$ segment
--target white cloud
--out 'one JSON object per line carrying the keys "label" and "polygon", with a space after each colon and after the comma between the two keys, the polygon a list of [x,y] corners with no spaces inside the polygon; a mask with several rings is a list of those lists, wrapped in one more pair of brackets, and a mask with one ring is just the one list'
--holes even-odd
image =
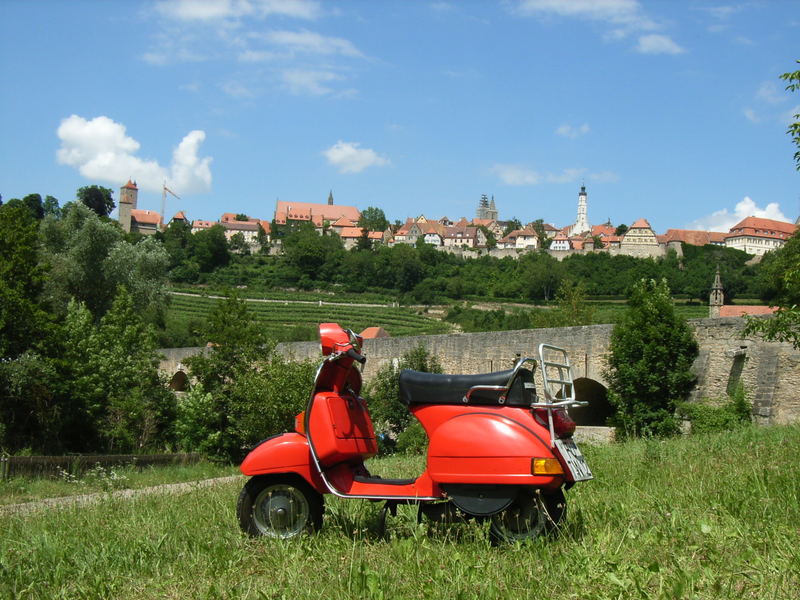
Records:
{"label": "white cloud", "polygon": [[489,173],[496,175],[503,184],[511,186],[526,186],[544,184],[559,184],[572,183],[586,177],[596,182],[605,183],[612,183],[618,181],[619,177],[614,173],[609,171],[604,171],[596,173],[588,173],[586,168],[564,168],[560,173],[542,172],[517,164],[496,164],[489,168]]}
{"label": "white cloud", "polygon": [[87,120],[75,114],[62,120],[57,132],[61,145],[57,152],[57,162],[76,168],[84,177],[94,180],[115,183],[123,182],[130,178],[137,181],[140,188],[150,191],[160,191],[165,179],[180,193],[198,193],[210,191],[212,176],[210,168],[211,157],[198,157],[200,146],[206,137],[202,130],[195,130],[186,135],[173,152],[172,163],[169,167],[161,166],[157,161],[139,158],[136,154],[140,148],[139,142],[128,136],[124,125],[104,116]]}
{"label": "white cloud", "polygon": [[772,82],[763,82],[759,87],[756,93],[756,97],[760,100],[769,104],[777,104],[785,102],[787,100],[787,96],[783,94],[776,83]]}
{"label": "white cloud", "polygon": [[268,62],[280,58],[278,54],[268,51],[246,50],[238,54],[238,60],[247,63]]}
{"label": "white cloud", "polygon": [[540,15],[554,15],[564,17],[580,18],[608,23],[638,30],[651,29],[655,28],[655,23],[644,14],[638,0],[521,0],[518,4],[516,10],[521,14],[529,16]]}
{"label": "white cloud", "polygon": [[285,86],[291,93],[299,95],[305,94],[318,95],[324,95],[332,93],[333,89],[325,84],[341,80],[342,76],[332,72],[311,70],[296,69],[282,71],[281,78]]}
{"label": "white cloud", "polygon": [[585,123],[577,127],[568,124],[564,124],[558,127],[555,133],[557,135],[571,139],[575,139],[586,134],[591,130],[588,124]]}
{"label": "white cloud", "polygon": [[753,123],[757,123],[761,120],[756,111],[751,108],[747,108],[743,110],[744,117]]}
{"label": "white cloud", "polygon": [[267,33],[263,39],[273,44],[301,52],[326,55],[332,55],[336,54],[353,57],[360,57],[364,55],[347,39],[325,36],[307,30],[295,31],[275,31]]}
{"label": "white cloud", "polygon": [[688,224],[686,228],[713,231],[719,231],[726,232],[743,219],[749,216],[771,219],[781,221],[791,221],[782,212],[778,203],[769,203],[763,209],[758,207],[750,197],[747,196],[737,203],[732,213],[726,208],[716,211],[710,215],[698,219]]}
{"label": "white cloud", "polygon": [[680,54],[686,51],[668,36],[657,34],[650,34],[648,35],[640,36],[636,48],[637,51],[644,54]]}
{"label": "white cloud", "polygon": [[513,186],[535,185],[541,183],[542,179],[540,174],[523,166],[510,164],[496,164],[489,169],[490,172],[498,176],[503,184]]}
{"label": "white cloud", "polygon": [[276,15],[307,19],[314,19],[321,15],[320,4],[313,0],[165,0],[156,4],[157,11],[164,16],[183,21],[208,21],[224,19],[235,19],[245,17],[265,17]]}
{"label": "white cloud", "polygon": [[369,167],[378,166],[386,166],[391,163],[388,159],[377,154],[373,149],[361,148],[359,143],[350,142],[346,142],[339,140],[336,144],[322,152],[329,164],[333,165],[342,173],[358,173]]}
{"label": "white cloud", "polygon": [[233,81],[229,81],[224,83],[220,86],[224,93],[234,98],[241,99],[253,98],[255,94],[251,89],[238,82]]}

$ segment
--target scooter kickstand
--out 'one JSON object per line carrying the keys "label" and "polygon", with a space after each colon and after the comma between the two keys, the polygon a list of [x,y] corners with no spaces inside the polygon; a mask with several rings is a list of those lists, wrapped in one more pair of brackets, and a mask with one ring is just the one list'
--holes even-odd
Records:
{"label": "scooter kickstand", "polygon": [[398,502],[394,500],[387,500],[380,512],[378,527],[378,536],[381,538],[386,538],[386,522],[387,512],[396,517]]}

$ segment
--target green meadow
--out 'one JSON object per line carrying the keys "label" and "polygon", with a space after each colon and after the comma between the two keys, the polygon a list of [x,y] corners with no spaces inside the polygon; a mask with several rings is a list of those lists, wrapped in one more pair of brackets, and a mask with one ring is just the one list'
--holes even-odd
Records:
{"label": "green meadow", "polygon": [[[505,547],[491,547],[484,524],[476,523],[433,528],[417,523],[415,507],[403,507],[388,522],[388,540],[377,536],[378,503],[326,497],[325,523],[320,534],[290,541],[246,538],[238,529],[234,510],[239,482],[181,493],[122,499],[106,496],[93,506],[48,509],[24,515],[0,513],[0,598],[404,598],[724,598],[783,599],[800,597],[800,426],[765,428],[748,427],[732,433],[700,435],[662,441],[643,440],[601,447],[583,446],[596,478],[568,491],[569,514],[558,536]],[[373,470],[384,475],[410,475],[422,469],[422,457],[391,457],[374,462]]]}

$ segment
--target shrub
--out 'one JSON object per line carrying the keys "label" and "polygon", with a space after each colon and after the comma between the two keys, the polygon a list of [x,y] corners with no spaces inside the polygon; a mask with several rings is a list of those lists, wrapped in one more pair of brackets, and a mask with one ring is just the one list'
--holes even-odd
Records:
{"label": "shrub", "polygon": [[680,415],[690,421],[692,434],[725,431],[730,431],[741,427],[751,422],[751,406],[747,399],[743,386],[739,384],[725,403],[715,405],[704,403],[682,403],[678,409]]}
{"label": "shrub", "polygon": [[675,434],[679,429],[675,413],[676,405],[685,399],[693,384],[694,377],[690,369],[698,351],[698,345],[685,319],[676,315],[666,280],[642,279],[632,287],[627,311],[612,330],[607,375],[609,382],[609,401],[617,411],[611,420],[619,438],[646,435],[663,436]]}

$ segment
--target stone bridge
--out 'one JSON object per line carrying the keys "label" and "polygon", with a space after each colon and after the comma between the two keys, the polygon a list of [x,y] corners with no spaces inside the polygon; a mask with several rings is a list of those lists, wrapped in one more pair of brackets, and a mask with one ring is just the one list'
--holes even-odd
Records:
{"label": "stone bridge", "polygon": [[[374,339],[365,341],[364,351],[368,358],[363,374],[367,381],[383,366],[419,345],[438,358],[445,372],[458,373],[476,373],[509,369],[518,357],[534,357],[541,342],[562,347],[567,351],[572,365],[576,396],[590,405],[570,412],[580,425],[603,425],[611,410],[606,398],[607,381],[604,375],[612,325],[591,326]],[[701,349],[693,368],[698,379],[690,399],[721,399],[741,381],[752,403],[755,421],[762,424],[791,423],[800,419],[800,353],[787,343],[765,342],[760,338],[742,338],[743,318],[716,318],[689,320]],[[165,358],[160,367],[173,378],[173,388],[182,389],[187,380],[182,363],[186,357],[202,349],[198,348],[164,349]],[[321,357],[318,342],[281,343],[278,348],[293,359],[318,361]]]}

